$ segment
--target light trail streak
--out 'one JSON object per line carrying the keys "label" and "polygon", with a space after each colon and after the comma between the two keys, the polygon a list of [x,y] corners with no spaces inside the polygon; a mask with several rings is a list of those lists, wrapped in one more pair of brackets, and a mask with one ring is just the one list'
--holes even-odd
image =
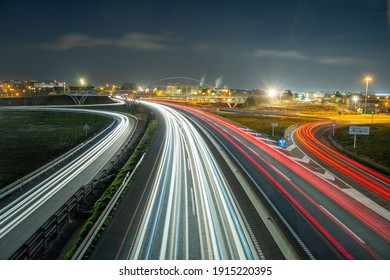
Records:
{"label": "light trail streak", "polygon": [[[0,238],[4,237],[7,234],[19,224],[21,223],[36,210],[47,202],[71,181],[75,178],[86,168],[95,161],[106,151],[113,145],[118,145],[117,141],[130,127],[129,119],[123,115],[110,112],[103,113],[100,111],[95,111],[89,110],[88,112],[107,115],[115,118],[119,120],[118,125],[105,137],[99,141],[76,159],[65,166],[50,176],[42,182],[10,203],[0,210]],[[78,112],[79,110],[68,109],[64,110],[57,109],[57,110],[64,111]],[[105,165],[104,161],[101,166]]]}
{"label": "light trail streak", "polygon": [[162,150],[152,183],[152,190],[146,205],[137,233],[130,257],[136,259],[255,259],[259,257],[250,235],[231,193],[230,187],[210,150],[200,134],[187,118],[174,109],[157,104],[148,103],[147,105],[160,112],[166,125],[166,133],[162,143]]}
{"label": "light trail streak", "polygon": [[[388,242],[390,239],[389,220],[344,192],[336,186],[323,178],[320,177],[314,172],[300,163],[295,161],[277,149],[248,133],[244,132],[241,128],[219,117],[191,108],[182,106],[174,105],[200,118],[227,140],[259,170],[280,190],[299,211],[303,215],[311,222],[328,241],[331,246],[336,248],[346,258],[354,258],[352,253],[347,250],[323,225],[318,222],[316,217],[311,214],[305,207],[276,180],[273,175],[257,162],[258,161],[280,175],[283,178],[288,178],[268,161],[257,153],[250,147],[245,144],[241,139],[244,139],[266,154],[270,156],[277,162],[285,166],[306,181],[313,187],[320,191],[374,231]],[[308,201],[318,209],[325,216],[332,221],[334,225],[338,227],[374,258],[382,258],[360,238],[336,218],[335,214],[331,214],[324,206],[315,201],[304,189],[294,183],[294,180],[288,180],[289,184]]]}
{"label": "light trail streak", "polygon": [[356,182],[376,193],[386,199],[390,201],[390,178],[383,175],[343,155],[321,143],[315,136],[316,130],[317,130],[324,126],[324,122],[319,122],[317,123],[312,123],[306,124],[298,128],[296,132],[297,137],[302,144],[310,151],[323,161],[341,171]]}

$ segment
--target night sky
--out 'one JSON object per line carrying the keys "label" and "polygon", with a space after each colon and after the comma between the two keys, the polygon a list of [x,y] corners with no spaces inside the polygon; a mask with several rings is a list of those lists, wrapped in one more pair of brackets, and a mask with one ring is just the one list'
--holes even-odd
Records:
{"label": "night sky", "polygon": [[96,86],[108,83],[120,85],[128,81],[143,86],[159,79],[174,76],[185,76],[197,79],[203,79],[210,84],[243,89],[275,87],[282,90],[287,89],[294,91],[365,91],[364,75],[373,75],[373,80],[369,87],[369,91],[390,93],[390,41],[389,0],[253,0],[249,1],[211,0],[184,1],[172,0],[161,1],[71,0],[0,0],[0,81],[29,79],[44,80],[56,79],[75,85],[81,76]]}

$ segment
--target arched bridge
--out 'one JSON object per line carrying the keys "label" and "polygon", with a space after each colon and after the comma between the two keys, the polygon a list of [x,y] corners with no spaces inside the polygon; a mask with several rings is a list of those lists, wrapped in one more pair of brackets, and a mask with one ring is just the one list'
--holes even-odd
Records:
{"label": "arched bridge", "polygon": [[218,88],[204,81],[188,77],[170,77],[161,79],[149,84],[149,85],[143,89],[149,93],[154,93],[159,98],[170,99],[174,99],[177,101],[181,101],[193,103],[222,103],[227,104],[231,109],[245,102],[248,96],[243,94],[238,94],[232,93],[232,91],[228,89]]}
{"label": "arched bridge", "polygon": [[[248,96],[245,94],[232,93],[232,90],[217,88],[203,80],[187,77],[178,77],[170,77],[157,80],[149,84],[140,91],[134,94],[126,94],[119,91],[118,93],[123,95],[125,100],[127,100],[144,97],[150,97],[162,99],[167,99],[185,102],[196,103],[214,103],[212,104],[222,103],[228,105],[231,109],[245,102]],[[74,94],[68,94],[77,105],[83,105],[88,96],[103,95],[98,93],[98,88],[92,88],[85,92]]]}

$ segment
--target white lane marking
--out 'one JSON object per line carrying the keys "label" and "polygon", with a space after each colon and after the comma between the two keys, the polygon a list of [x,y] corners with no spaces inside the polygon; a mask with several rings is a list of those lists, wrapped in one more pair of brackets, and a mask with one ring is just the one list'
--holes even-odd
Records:
{"label": "white lane marking", "polygon": [[194,217],[196,215],[195,210],[195,204],[194,191],[192,187],[191,188],[191,192],[192,208],[192,213]]}
{"label": "white lane marking", "polygon": [[354,189],[342,189],[342,191],[361,203],[373,211],[390,221],[390,211],[389,211],[367,197],[358,191]]}
{"label": "white lane marking", "polygon": [[349,232],[357,239],[362,243],[364,244],[365,242],[355,233],[343,223],[338,219],[324,207],[321,205],[319,205],[321,208],[331,216],[343,227]]}

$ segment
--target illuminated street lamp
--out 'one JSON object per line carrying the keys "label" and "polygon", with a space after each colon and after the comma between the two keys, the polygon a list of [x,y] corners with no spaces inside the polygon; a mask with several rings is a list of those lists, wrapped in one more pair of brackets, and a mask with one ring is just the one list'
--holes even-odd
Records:
{"label": "illuminated street lamp", "polygon": [[80,83],[82,87],[84,87],[86,83],[84,78],[80,78]]}
{"label": "illuminated street lamp", "polygon": [[278,91],[274,88],[270,88],[268,91],[269,96],[272,98],[275,96],[276,96],[277,92]]}
{"label": "illuminated street lamp", "polygon": [[357,101],[359,100],[358,96],[354,96],[353,98],[354,104],[354,109],[356,110],[357,105]]}
{"label": "illuminated street lamp", "polygon": [[275,88],[272,88],[268,89],[268,94],[270,99],[269,103],[270,101],[269,105],[271,109],[271,102],[276,95],[277,94],[277,90]]}
{"label": "illuminated street lamp", "polygon": [[364,80],[365,80],[366,84],[365,98],[364,113],[366,113],[367,105],[367,101],[368,89],[368,85],[371,80],[372,82],[372,78],[368,76],[366,76]]}

